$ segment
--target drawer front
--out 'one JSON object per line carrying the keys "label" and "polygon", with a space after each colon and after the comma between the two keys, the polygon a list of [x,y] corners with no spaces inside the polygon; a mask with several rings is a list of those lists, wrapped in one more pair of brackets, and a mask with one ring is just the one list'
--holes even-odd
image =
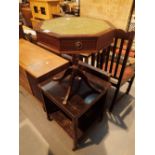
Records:
{"label": "drawer front", "polygon": [[56,52],[60,53],[58,52],[60,47],[58,46],[60,46],[59,41],[59,40],[51,36],[44,34],[46,33],[41,32],[37,32],[37,41],[50,47],[53,48],[54,52]]}
{"label": "drawer front", "polygon": [[81,51],[90,50],[94,50],[96,49],[96,45],[97,39],[93,38],[95,39],[67,39],[61,40],[60,45],[61,43],[61,48],[60,46],[61,51]]}

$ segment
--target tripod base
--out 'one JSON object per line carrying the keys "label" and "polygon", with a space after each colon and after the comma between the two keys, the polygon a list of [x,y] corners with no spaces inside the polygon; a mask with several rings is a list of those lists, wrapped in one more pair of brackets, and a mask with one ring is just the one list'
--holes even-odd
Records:
{"label": "tripod base", "polygon": [[72,66],[67,69],[61,77],[53,77],[53,80],[56,81],[60,81],[64,79],[66,77],[70,75],[69,84],[66,95],[63,101],[63,104],[67,104],[67,102],[69,99],[71,95],[73,85],[74,81],[75,78],[78,77],[85,82],[87,86],[95,92],[100,93],[100,90],[99,90],[92,85],[88,80],[88,79],[85,74],[84,74],[82,70],[79,69],[77,61],[72,61],[75,63]]}

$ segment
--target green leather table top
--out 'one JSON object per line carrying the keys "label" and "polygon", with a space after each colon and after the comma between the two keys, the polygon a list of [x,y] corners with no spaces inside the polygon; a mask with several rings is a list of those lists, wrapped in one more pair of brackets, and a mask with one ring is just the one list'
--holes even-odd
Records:
{"label": "green leather table top", "polygon": [[102,20],[95,19],[86,17],[62,17],[54,19],[44,21],[42,25],[41,26],[41,30],[42,28],[43,32],[50,32],[55,33],[61,35],[91,35],[106,31],[107,30],[111,28],[111,25],[106,22]]}

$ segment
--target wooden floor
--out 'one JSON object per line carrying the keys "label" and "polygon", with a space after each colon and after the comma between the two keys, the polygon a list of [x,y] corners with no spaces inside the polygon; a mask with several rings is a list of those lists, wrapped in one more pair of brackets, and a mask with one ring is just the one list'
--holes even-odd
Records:
{"label": "wooden floor", "polygon": [[[51,121],[51,122],[46,119],[46,115],[37,99],[32,96],[22,87],[20,87],[20,123],[24,121],[25,119],[29,119],[34,126],[40,133],[49,145],[52,153],[50,154],[59,155],[134,155],[134,149],[135,141],[134,143],[135,132],[135,128],[134,105],[135,101],[134,96],[134,83],[131,89],[130,95],[126,95],[120,98],[117,105],[116,105],[114,110],[113,115],[109,115],[109,113],[107,113],[102,122],[93,127],[88,134],[88,138],[80,144],[80,149],[74,152],[72,150],[72,139],[65,133],[61,127],[59,127],[55,121]],[[113,89],[110,89],[108,97],[108,102],[110,102],[113,93]],[[127,87],[123,86],[122,91]],[[121,92],[120,95],[121,97]]]}

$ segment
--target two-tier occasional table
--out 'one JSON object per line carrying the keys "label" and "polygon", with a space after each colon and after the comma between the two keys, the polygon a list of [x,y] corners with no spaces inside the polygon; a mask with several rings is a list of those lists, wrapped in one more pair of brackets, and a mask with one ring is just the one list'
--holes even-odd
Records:
{"label": "two-tier occasional table", "polygon": [[74,81],[76,77],[79,77],[84,80],[85,83],[95,92],[100,92],[100,90],[96,89],[92,84],[87,81],[89,81],[87,77],[85,75],[82,70],[80,70],[78,66],[79,60],[79,54],[82,53],[91,53],[96,52],[104,48],[105,48],[111,44],[114,36],[115,30],[115,29],[112,25],[105,21],[95,19],[86,17],[63,17],[59,18],[45,21],[40,25],[38,26],[37,33],[37,37],[39,42],[44,44],[48,46],[55,52],[61,54],[65,53],[66,54],[72,54],[72,66],[69,67],[64,73],[61,77],[56,77],[52,79],[55,80],[61,80],[65,79],[68,75],[71,75],[69,85],[64,99],[63,104],[67,104],[67,102],[69,99],[71,94]]}
{"label": "two-tier occasional table", "polygon": [[[74,84],[72,90],[72,95],[68,101],[67,104],[63,104],[64,96],[65,98],[67,88],[68,88],[70,76],[66,77],[64,80],[60,81],[53,81],[53,79],[52,78],[45,81],[39,85],[40,88],[43,96],[44,104],[47,115],[48,120],[55,120],[67,133],[73,140],[73,150],[77,149],[78,147],[79,142],[86,136],[86,131],[98,120],[102,120],[103,115],[105,111],[105,105],[106,95],[109,88],[111,86],[109,82],[108,83],[109,76],[106,75],[85,65],[81,63],[79,66],[80,68],[82,67],[85,72],[86,75],[91,83],[97,88],[101,90],[101,92],[99,93],[95,92],[88,87],[85,83],[77,78],[75,79]],[[64,69],[62,69],[62,70],[59,74],[59,75],[63,74]]]}

